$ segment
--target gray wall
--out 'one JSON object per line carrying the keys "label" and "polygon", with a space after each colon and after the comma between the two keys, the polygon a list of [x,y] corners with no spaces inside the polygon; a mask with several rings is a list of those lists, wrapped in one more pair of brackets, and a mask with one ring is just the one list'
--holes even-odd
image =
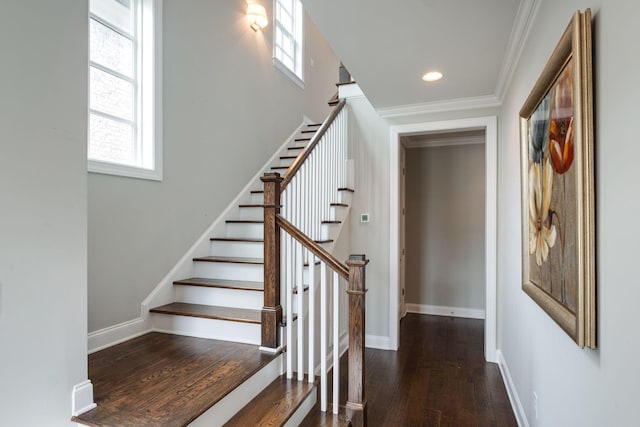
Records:
{"label": "gray wall", "polygon": [[412,148],[407,150],[406,172],[406,265],[405,275],[406,303],[484,310],[485,305],[484,266],[485,176],[484,144],[470,144],[423,148]]}
{"label": "gray wall", "polygon": [[[638,246],[640,231],[636,225],[640,214],[640,200],[637,196],[637,184],[640,178],[637,120],[639,110],[640,86],[637,82],[637,71],[640,67],[640,56],[633,52],[640,33],[637,18],[640,14],[640,3],[633,0],[595,0],[587,4],[574,0],[559,1],[544,0],[540,7],[512,83],[505,97],[499,123],[499,169],[498,292],[499,346],[503,352],[530,424],[534,426],[625,426],[638,425],[640,410],[637,400],[640,345],[637,332],[640,291],[638,284]],[[518,112],[574,12],[591,6],[594,15],[595,157],[596,179],[597,311],[598,351],[580,349],[521,289],[521,258]],[[533,413],[533,392],[538,394],[538,420]]]}
{"label": "gray wall", "polygon": [[87,225],[86,221],[87,69],[88,53],[87,2],[60,0],[55,2],[24,0],[7,0],[2,2],[0,17],[0,50],[2,57],[0,74],[0,426],[70,426],[72,386],[87,379],[87,304]]}
{"label": "gray wall", "polygon": [[93,331],[136,318],[140,315],[140,304],[194,242],[228,205],[249,180],[301,122],[304,114],[316,121],[322,121],[329,111],[326,101],[334,94],[339,62],[309,18],[305,20],[305,91],[300,88],[272,65],[272,2],[264,2],[270,21],[264,32],[255,32],[246,25],[246,1],[164,0],[164,181],[156,182],[89,173],[89,330]]}

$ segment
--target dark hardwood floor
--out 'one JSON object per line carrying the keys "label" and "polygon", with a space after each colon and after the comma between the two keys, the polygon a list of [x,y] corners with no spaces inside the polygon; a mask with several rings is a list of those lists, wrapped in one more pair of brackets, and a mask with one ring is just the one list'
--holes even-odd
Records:
{"label": "dark hardwood floor", "polygon": [[[401,344],[398,352],[366,349],[366,397],[368,404],[368,425],[373,427],[382,426],[517,426],[502,380],[498,365],[484,362],[483,347],[484,322],[480,320],[435,316],[408,314],[401,323]],[[326,418],[320,414],[317,407],[304,421],[302,426],[332,425]],[[344,356],[341,362],[341,405],[346,402],[346,385],[347,362]]]}
{"label": "dark hardwood floor", "polygon": [[94,387],[94,400],[99,406],[74,420],[85,425],[118,427],[133,426],[185,426],[276,357],[260,352],[257,346],[159,333],[151,333],[89,355],[89,375]]}

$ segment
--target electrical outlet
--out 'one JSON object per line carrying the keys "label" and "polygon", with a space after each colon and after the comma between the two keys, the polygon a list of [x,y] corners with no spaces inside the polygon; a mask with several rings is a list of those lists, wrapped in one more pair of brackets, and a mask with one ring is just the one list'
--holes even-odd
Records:
{"label": "electrical outlet", "polygon": [[368,213],[362,213],[360,217],[360,222],[363,223],[367,223],[369,222],[370,218]]}
{"label": "electrical outlet", "polygon": [[534,416],[537,421],[538,418],[538,396],[536,392],[534,390],[533,395],[533,402]]}

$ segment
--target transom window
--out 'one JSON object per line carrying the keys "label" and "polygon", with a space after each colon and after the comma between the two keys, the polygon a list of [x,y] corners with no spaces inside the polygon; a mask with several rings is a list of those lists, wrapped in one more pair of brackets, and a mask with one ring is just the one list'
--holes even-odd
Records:
{"label": "transom window", "polygon": [[161,180],[161,150],[159,78],[155,64],[159,60],[160,34],[159,27],[161,7],[160,0],[90,0],[89,35],[90,46],[89,81],[90,86],[88,155],[89,171]]}
{"label": "transom window", "polygon": [[303,20],[302,5],[300,0],[275,0],[274,7],[275,12],[274,37],[274,62],[277,66],[291,77],[299,84],[303,85],[303,54],[302,50],[303,42]]}

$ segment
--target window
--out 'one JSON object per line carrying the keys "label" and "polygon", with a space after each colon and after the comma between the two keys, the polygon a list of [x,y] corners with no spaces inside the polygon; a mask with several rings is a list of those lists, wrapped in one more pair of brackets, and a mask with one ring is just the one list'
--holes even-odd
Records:
{"label": "window", "polygon": [[88,170],[94,172],[158,180],[162,180],[161,107],[161,76],[157,64],[161,64],[161,0],[90,0],[89,35],[89,113]]}
{"label": "window", "polygon": [[293,79],[299,86],[303,87],[303,55],[302,48],[303,20],[302,5],[300,0],[275,0],[274,6],[275,14],[274,37],[274,64]]}

